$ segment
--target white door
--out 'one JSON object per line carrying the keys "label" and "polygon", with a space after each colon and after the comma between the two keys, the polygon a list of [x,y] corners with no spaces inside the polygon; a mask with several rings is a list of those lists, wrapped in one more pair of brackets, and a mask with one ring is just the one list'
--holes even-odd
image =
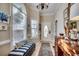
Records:
{"label": "white door", "polygon": [[42,22],[41,27],[42,27],[41,30],[41,41],[44,42],[50,42],[51,40],[51,23],[46,21],[44,22]]}

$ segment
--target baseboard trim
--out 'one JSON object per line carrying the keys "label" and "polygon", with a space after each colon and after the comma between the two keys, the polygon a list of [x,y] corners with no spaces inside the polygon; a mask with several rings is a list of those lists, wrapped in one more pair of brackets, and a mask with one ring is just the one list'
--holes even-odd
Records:
{"label": "baseboard trim", "polygon": [[11,40],[5,40],[0,42],[0,46],[7,44],[11,42]]}

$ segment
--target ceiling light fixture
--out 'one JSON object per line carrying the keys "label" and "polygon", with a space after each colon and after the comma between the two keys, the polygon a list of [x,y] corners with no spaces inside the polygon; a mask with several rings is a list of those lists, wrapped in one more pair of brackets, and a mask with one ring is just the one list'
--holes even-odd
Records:
{"label": "ceiling light fixture", "polygon": [[46,3],[41,3],[36,6],[36,7],[41,10],[47,9],[48,8],[48,4]]}

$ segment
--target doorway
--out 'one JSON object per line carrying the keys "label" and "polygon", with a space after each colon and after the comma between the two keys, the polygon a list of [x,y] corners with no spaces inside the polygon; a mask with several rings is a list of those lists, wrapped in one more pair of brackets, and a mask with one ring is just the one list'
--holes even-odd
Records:
{"label": "doorway", "polygon": [[51,23],[47,21],[42,21],[41,26],[41,41],[45,43],[49,43],[51,40]]}

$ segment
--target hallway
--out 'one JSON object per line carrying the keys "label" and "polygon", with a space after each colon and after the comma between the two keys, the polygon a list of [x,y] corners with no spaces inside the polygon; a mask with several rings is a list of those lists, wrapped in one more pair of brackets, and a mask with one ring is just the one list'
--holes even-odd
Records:
{"label": "hallway", "polygon": [[53,47],[51,43],[45,43],[37,42],[36,44],[36,48],[33,54],[31,55],[34,56],[55,56],[55,52]]}
{"label": "hallway", "polygon": [[39,52],[39,56],[53,56],[50,46],[50,44],[48,43],[42,43],[41,48]]}
{"label": "hallway", "polygon": [[[63,56],[67,55],[71,56],[72,55],[79,54],[79,23],[79,11],[78,13],[79,4],[63,3],[10,3],[12,4],[8,3],[4,3],[0,4],[0,10],[1,8],[0,15],[0,56],[8,56],[12,55],[29,56],[58,56],[62,55]],[[76,48],[74,47],[78,48],[73,50],[73,48]]]}

